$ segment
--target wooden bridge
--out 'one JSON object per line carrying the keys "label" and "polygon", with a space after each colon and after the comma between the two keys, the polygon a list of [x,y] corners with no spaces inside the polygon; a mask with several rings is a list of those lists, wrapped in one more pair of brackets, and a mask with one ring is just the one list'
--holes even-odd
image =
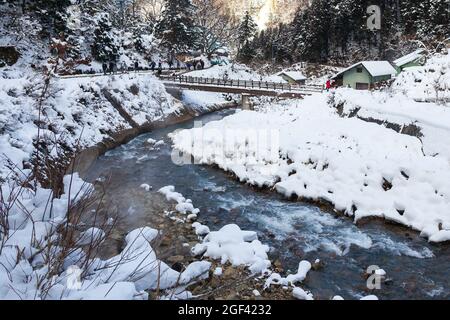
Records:
{"label": "wooden bridge", "polygon": [[322,92],[322,86],[318,85],[302,85],[262,81],[244,80],[224,79],[214,78],[194,77],[187,75],[173,75],[171,76],[162,76],[160,77],[165,86],[192,90],[214,92],[220,93],[239,94],[253,96],[271,96],[285,98],[302,98],[306,95],[310,95],[318,92]]}

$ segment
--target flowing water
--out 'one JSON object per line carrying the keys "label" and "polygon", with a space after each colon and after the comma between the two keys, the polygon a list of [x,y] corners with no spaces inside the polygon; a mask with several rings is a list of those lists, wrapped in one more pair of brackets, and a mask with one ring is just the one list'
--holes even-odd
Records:
{"label": "flowing water", "polygon": [[[271,246],[271,258],[279,260],[286,271],[296,271],[299,261],[306,259],[312,262],[319,258],[325,266],[319,270],[310,272],[303,286],[312,291],[316,298],[328,299],[338,294],[346,298],[356,298],[369,294],[375,294],[381,299],[450,299],[450,245],[437,246],[429,244],[415,233],[407,229],[375,221],[356,227],[349,218],[336,215],[309,204],[288,201],[273,192],[261,192],[235,181],[219,169],[196,165],[177,166],[171,162],[171,144],[167,134],[181,128],[192,128],[194,120],[143,135],[99,158],[91,169],[89,175],[91,181],[101,177],[111,177],[107,192],[115,201],[124,224],[131,228],[145,225],[150,206],[159,211],[159,206],[142,195],[139,186],[144,183],[153,186],[153,192],[166,185],[174,185],[184,196],[193,200],[194,205],[200,209],[199,221],[209,226],[211,230],[216,230],[227,224],[236,223],[243,229],[257,231],[261,241]],[[380,290],[368,291],[365,273],[368,267],[374,265],[378,266],[387,272],[388,281],[383,281]],[[201,117],[203,123],[220,119],[233,111],[221,111]],[[165,145],[152,149],[146,142],[149,138],[166,141]]]}

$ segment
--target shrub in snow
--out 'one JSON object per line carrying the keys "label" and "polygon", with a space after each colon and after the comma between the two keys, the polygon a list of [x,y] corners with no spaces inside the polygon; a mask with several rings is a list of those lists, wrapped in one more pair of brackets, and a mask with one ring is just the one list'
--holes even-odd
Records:
{"label": "shrub in snow", "polygon": [[[60,198],[53,198],[52,192],[39,186],[34,190],[3,183],[1,190],[0,213],[9,223],[0,220],[0,295],[0,299],[148,299],[148,294],[143,290],[176,290],[176,297],[191,296],[183,288],[195,281],[208,277],[211,263],[206,261],[195,262],[187,266],[185,272],[177,272],[158,259],[150,243],[159,235],[157,230],[146,227],[132,231],[126,237],[126,246],[120,254],[107,260],[96,258],[97,250],[111,228],[110,218],[102,223],[99,217],[93,216],[91,211],[74,211],[84,209],[83,204],[92,189],[91,185],[84,183],[76,174],[64,178],[65,191]],[[82,226],[84,213],[89,213],[91,219],[97,222],[102,227],[92,227],[79,234],[75,231]]]}

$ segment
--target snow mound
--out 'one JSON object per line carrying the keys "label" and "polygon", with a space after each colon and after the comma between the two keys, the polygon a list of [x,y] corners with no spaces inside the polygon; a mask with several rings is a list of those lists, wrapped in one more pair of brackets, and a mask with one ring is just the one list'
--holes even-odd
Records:
{"label": "snow mound", "polygon": [[304,260],[299,263],[298,270],[296,274],[290,274],[285,277],[281,277],[281,275],[277,273],[273,273],[267,278],[265,283],[264,288],[268,288],[272,285],[290,286],[288,285],[294,286],[296,283],[303,282],[311,268],[312,267],[310,262]]}
{"label": "snow mound", "polygon": [[436,99],[446,101],[450,101],[450,50],[443,54],[437,54],[431,57],[424,66],[408,68],[398,75],[392,86],[395,90],[404,93],[409,97],[419,101],[435,101]]}
{"label": "snow mound", "polygon": [[262,273],[270,267],[270,262],[267,255],[269,247],[257,240],[257,233],[250,231],[243,231],[235,223],[224,227],[217,231],[210,232],[204,239],[202,243],[196,245],[191,251],[196,255],[202,255],[216,260],[220,259],[222,264],[229,262],[234,266],[238,266],[243,265],[247,266],[252,273]]}
{"label": "snow mound", "polygon": [[195,209],[193,203],[192,205],[192,200],[184,198],[182,194],[175,192],[175,187],[173,186],[168,186],[161,188],[158,192],[166,196],[167,201],[173,201],[177,202],[175,209],[179,212],[183,214],[191,213],[192,214],[197,215],[200,211],[200,210],[196,208]]}

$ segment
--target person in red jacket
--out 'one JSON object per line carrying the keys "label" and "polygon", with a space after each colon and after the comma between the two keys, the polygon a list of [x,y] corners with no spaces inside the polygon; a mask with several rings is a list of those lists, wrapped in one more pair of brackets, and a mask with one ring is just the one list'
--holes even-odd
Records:
{"label": "person in red jacket", "polygon": [[329,78],[326,83],[326,88],[327,92],[330,90],[331,86],[331,81]]}

